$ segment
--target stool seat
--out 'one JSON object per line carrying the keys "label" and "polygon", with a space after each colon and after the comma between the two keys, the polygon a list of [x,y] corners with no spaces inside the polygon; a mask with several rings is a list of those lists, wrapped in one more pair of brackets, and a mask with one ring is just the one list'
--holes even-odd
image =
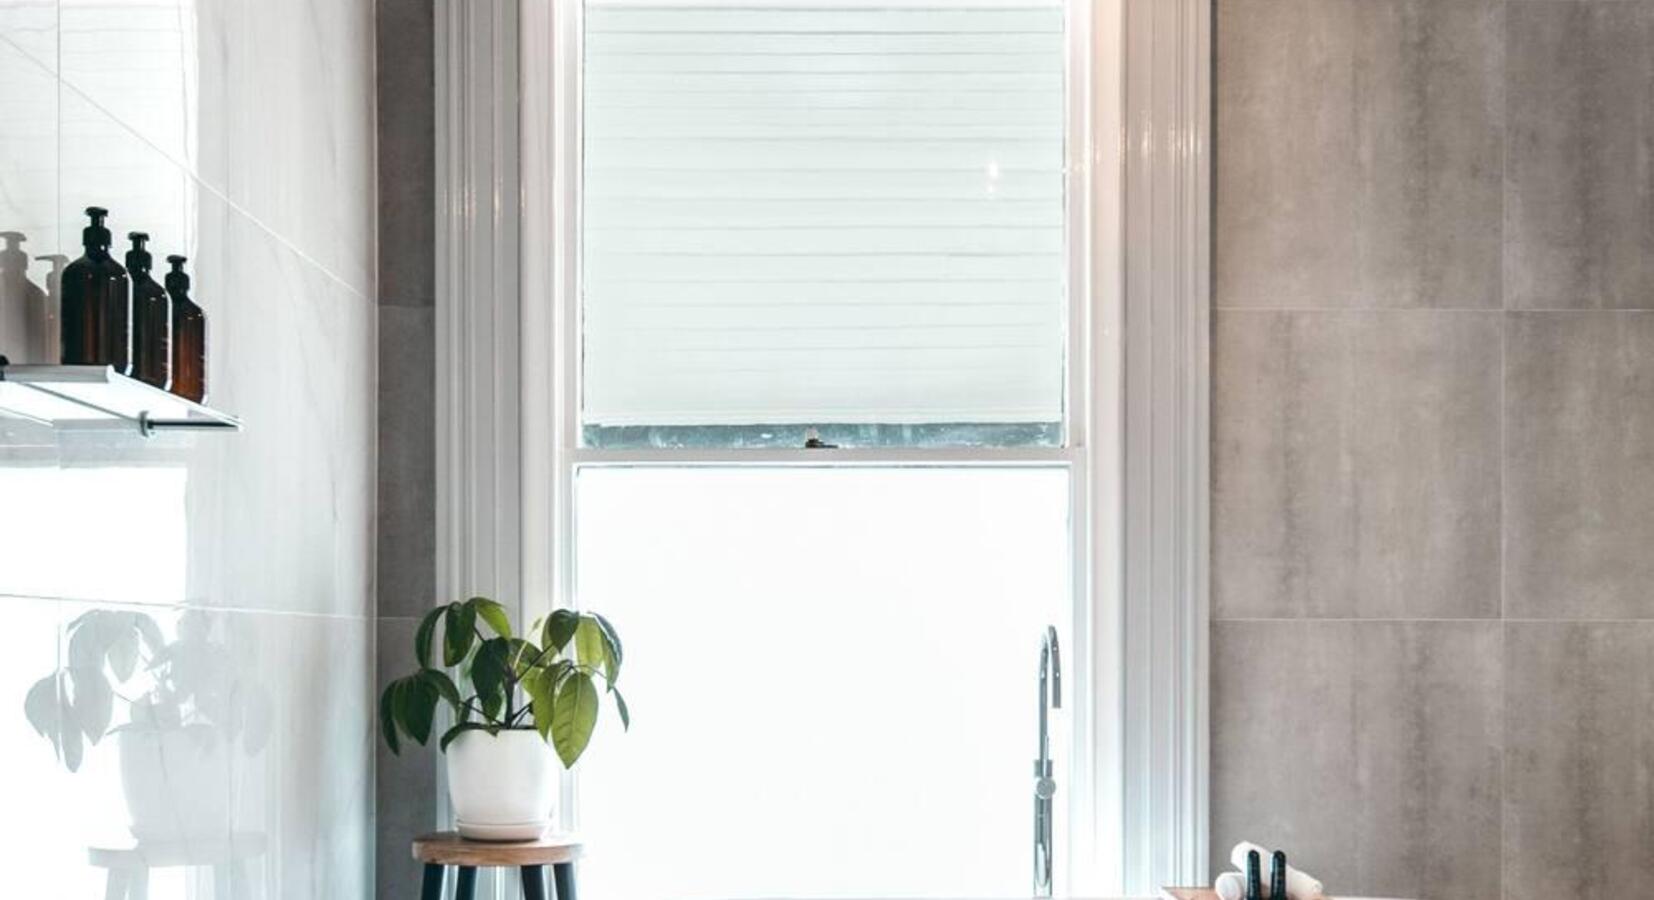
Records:
{"label": "stool seat", "polygon": [[[574,878],[574,861],[580,856],[582,845],[573,835],[551,834],[532,841],[500,842],[469,840],[452,831],[422,835],[412,841],[412,856],[424,866],[421,900],[441,900],[448,867],[455,867],[454,897],[458,900],[474,900],[477,868],[482,867],[514,867],[519,869],[525,900],[577,900]],[[544,868],[551,866],[555,893],[547,891]]]}
{"label": "stool seat", "polygon": [[482,867],[516,867],[526,865],[551,865],[572,862],[580,856],[582,845],[574,835],[548,834],[534,841],[514,842],[475,841],[461,837],[458,833],[449,831],[427,834],[415,838],[412,845],[413,859],[430,864]]}

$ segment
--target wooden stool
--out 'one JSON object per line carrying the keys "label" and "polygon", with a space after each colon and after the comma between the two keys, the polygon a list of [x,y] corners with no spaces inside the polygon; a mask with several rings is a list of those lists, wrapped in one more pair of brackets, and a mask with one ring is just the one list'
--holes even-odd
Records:
{"label": "wooden stool", "polygon": [[424,864],[421,900],[441,900],[447,865],[458,867],[454,900],[474,900],[477,867],[519,867],[525,900],[547,900],[544,866],[553,866],[556,900],[576,900],[573,862],[581,853],[581,844],[569,835],[550,835],[532,842],[489,842],[468,840],[453,832],[441,832],[417,837],[412,844],[412,856]]}

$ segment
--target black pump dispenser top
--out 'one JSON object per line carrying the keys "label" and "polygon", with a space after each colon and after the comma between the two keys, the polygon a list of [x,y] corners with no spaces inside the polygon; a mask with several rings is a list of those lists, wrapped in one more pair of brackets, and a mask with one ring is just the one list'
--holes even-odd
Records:
{"label": "black pump dispenser top", "polygon": [[113,240],[110,232],[104,223],[109,210],[99,207],[89,207],[84,211],[90,218],[90,224],[83,229],[83,246],[89,250],[107,250]]}
{"label": "black pump dispenser top", "polygon": [[132,243],[132,248],[125,255],[126,266],[129,272],[149,272],[152,267],[152,255],[144,248],[150,236],[142,232],[129,232],[128,237]]}
{"label": "black pump dispenser top", "polygon": [[165,276],[165,286],[168,291],[174,291],[187,294],[190,287],[190,276],[183,271],[184,264],[188,261],[187,257],[179,255],[168,255],[167,262],[173,267]]}

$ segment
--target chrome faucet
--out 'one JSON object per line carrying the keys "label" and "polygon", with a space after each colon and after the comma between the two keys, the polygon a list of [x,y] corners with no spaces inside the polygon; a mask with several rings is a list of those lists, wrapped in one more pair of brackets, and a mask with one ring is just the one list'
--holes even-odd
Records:
{"label": "chrome faucet", "polygon": [[1038,685],[1038,756],[1034,764],[1034,794],[1033,897],[1044,898],[1052,897],[1053,875],[1053,799],[1056,789],[1049,747],[1049,710],[1061,708],[1061,667],[1057,632],[1054,626],[1048,626],[1043,637],[1040,653]]}

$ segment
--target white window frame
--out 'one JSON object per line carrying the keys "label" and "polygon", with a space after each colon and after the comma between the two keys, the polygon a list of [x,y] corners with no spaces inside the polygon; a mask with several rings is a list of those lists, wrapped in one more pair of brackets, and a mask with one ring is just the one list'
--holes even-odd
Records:
{"label": "white window frame", "polygon": [[577,231],[579,60],[578,0],[436,1],[438,582],[447,598],[489,592],[532,617],[572,597],[572,472],[585,462],[745,464],[1067,464],[1073,474],[1077,603],[1068,636],[1086,670],[1073,673],[1074,699],[1067,712],[1084,753],[1072,761],[1064,873],[1069,894],[1148,893],[1161,884],[1206,878],[1206,408],[1210,9],[1206,0],[1069,0],[1068,122],[1070,298],[1066,447],[976,450],[899,448],[816,450],[595,450],[578,446]]}
{"label": "white window frame", "polygon": [[[1059,796],[1066,800],[1070,846],[1096,847],[1097,798],[1114,793],[1097,782],[1118,769],[1117,742],[1104,730],[1117,716],[1098,717],[1097,709],[1118,709],[1117,681],[1095,678],[1096,647],[1116,647],[1119,534],[1119,484],[1121,327],[1119,281],[1093,275],[1092,221],[1119,221],[1119,186],[1105,178],[1093,189],[1093,99],[1091,6],[1082,2],[1066,3],[1065,215],[1067,282],[1064,445],[1056,447],[953,448],[892,447],[809,450],[801,448],[710,449],[598,449],[581,445],[582,344],[578,322],[582,303],[580,229],[582,171],[583,31],[581,0],[555,5],[552,84],[560,85],[552,112],[556,167],[552,186],[553,232],[558,238],[553,288],[554,410],[551,591],[525,595],[525,616],[545,615],[553,602],[575,598],[573,474],[581,465],[880,466],[1061,465],[1070,473],[1072,594],[1070,621],[1060,623],[1071,692],[1064,711],[1070,718],[1069,777]],[[1108,884],[1117,860],[1095,860],[1059,847],[1059,886]],[[1028,635],[1029,681],[1033,685],[1038,635]],[[579,809],[572,784],[565,791],[564,811]],[[1100,154],[1098,167],[1105,173],[1120,171]],[[1112,78],[1103,89],[1119,89]]]}

